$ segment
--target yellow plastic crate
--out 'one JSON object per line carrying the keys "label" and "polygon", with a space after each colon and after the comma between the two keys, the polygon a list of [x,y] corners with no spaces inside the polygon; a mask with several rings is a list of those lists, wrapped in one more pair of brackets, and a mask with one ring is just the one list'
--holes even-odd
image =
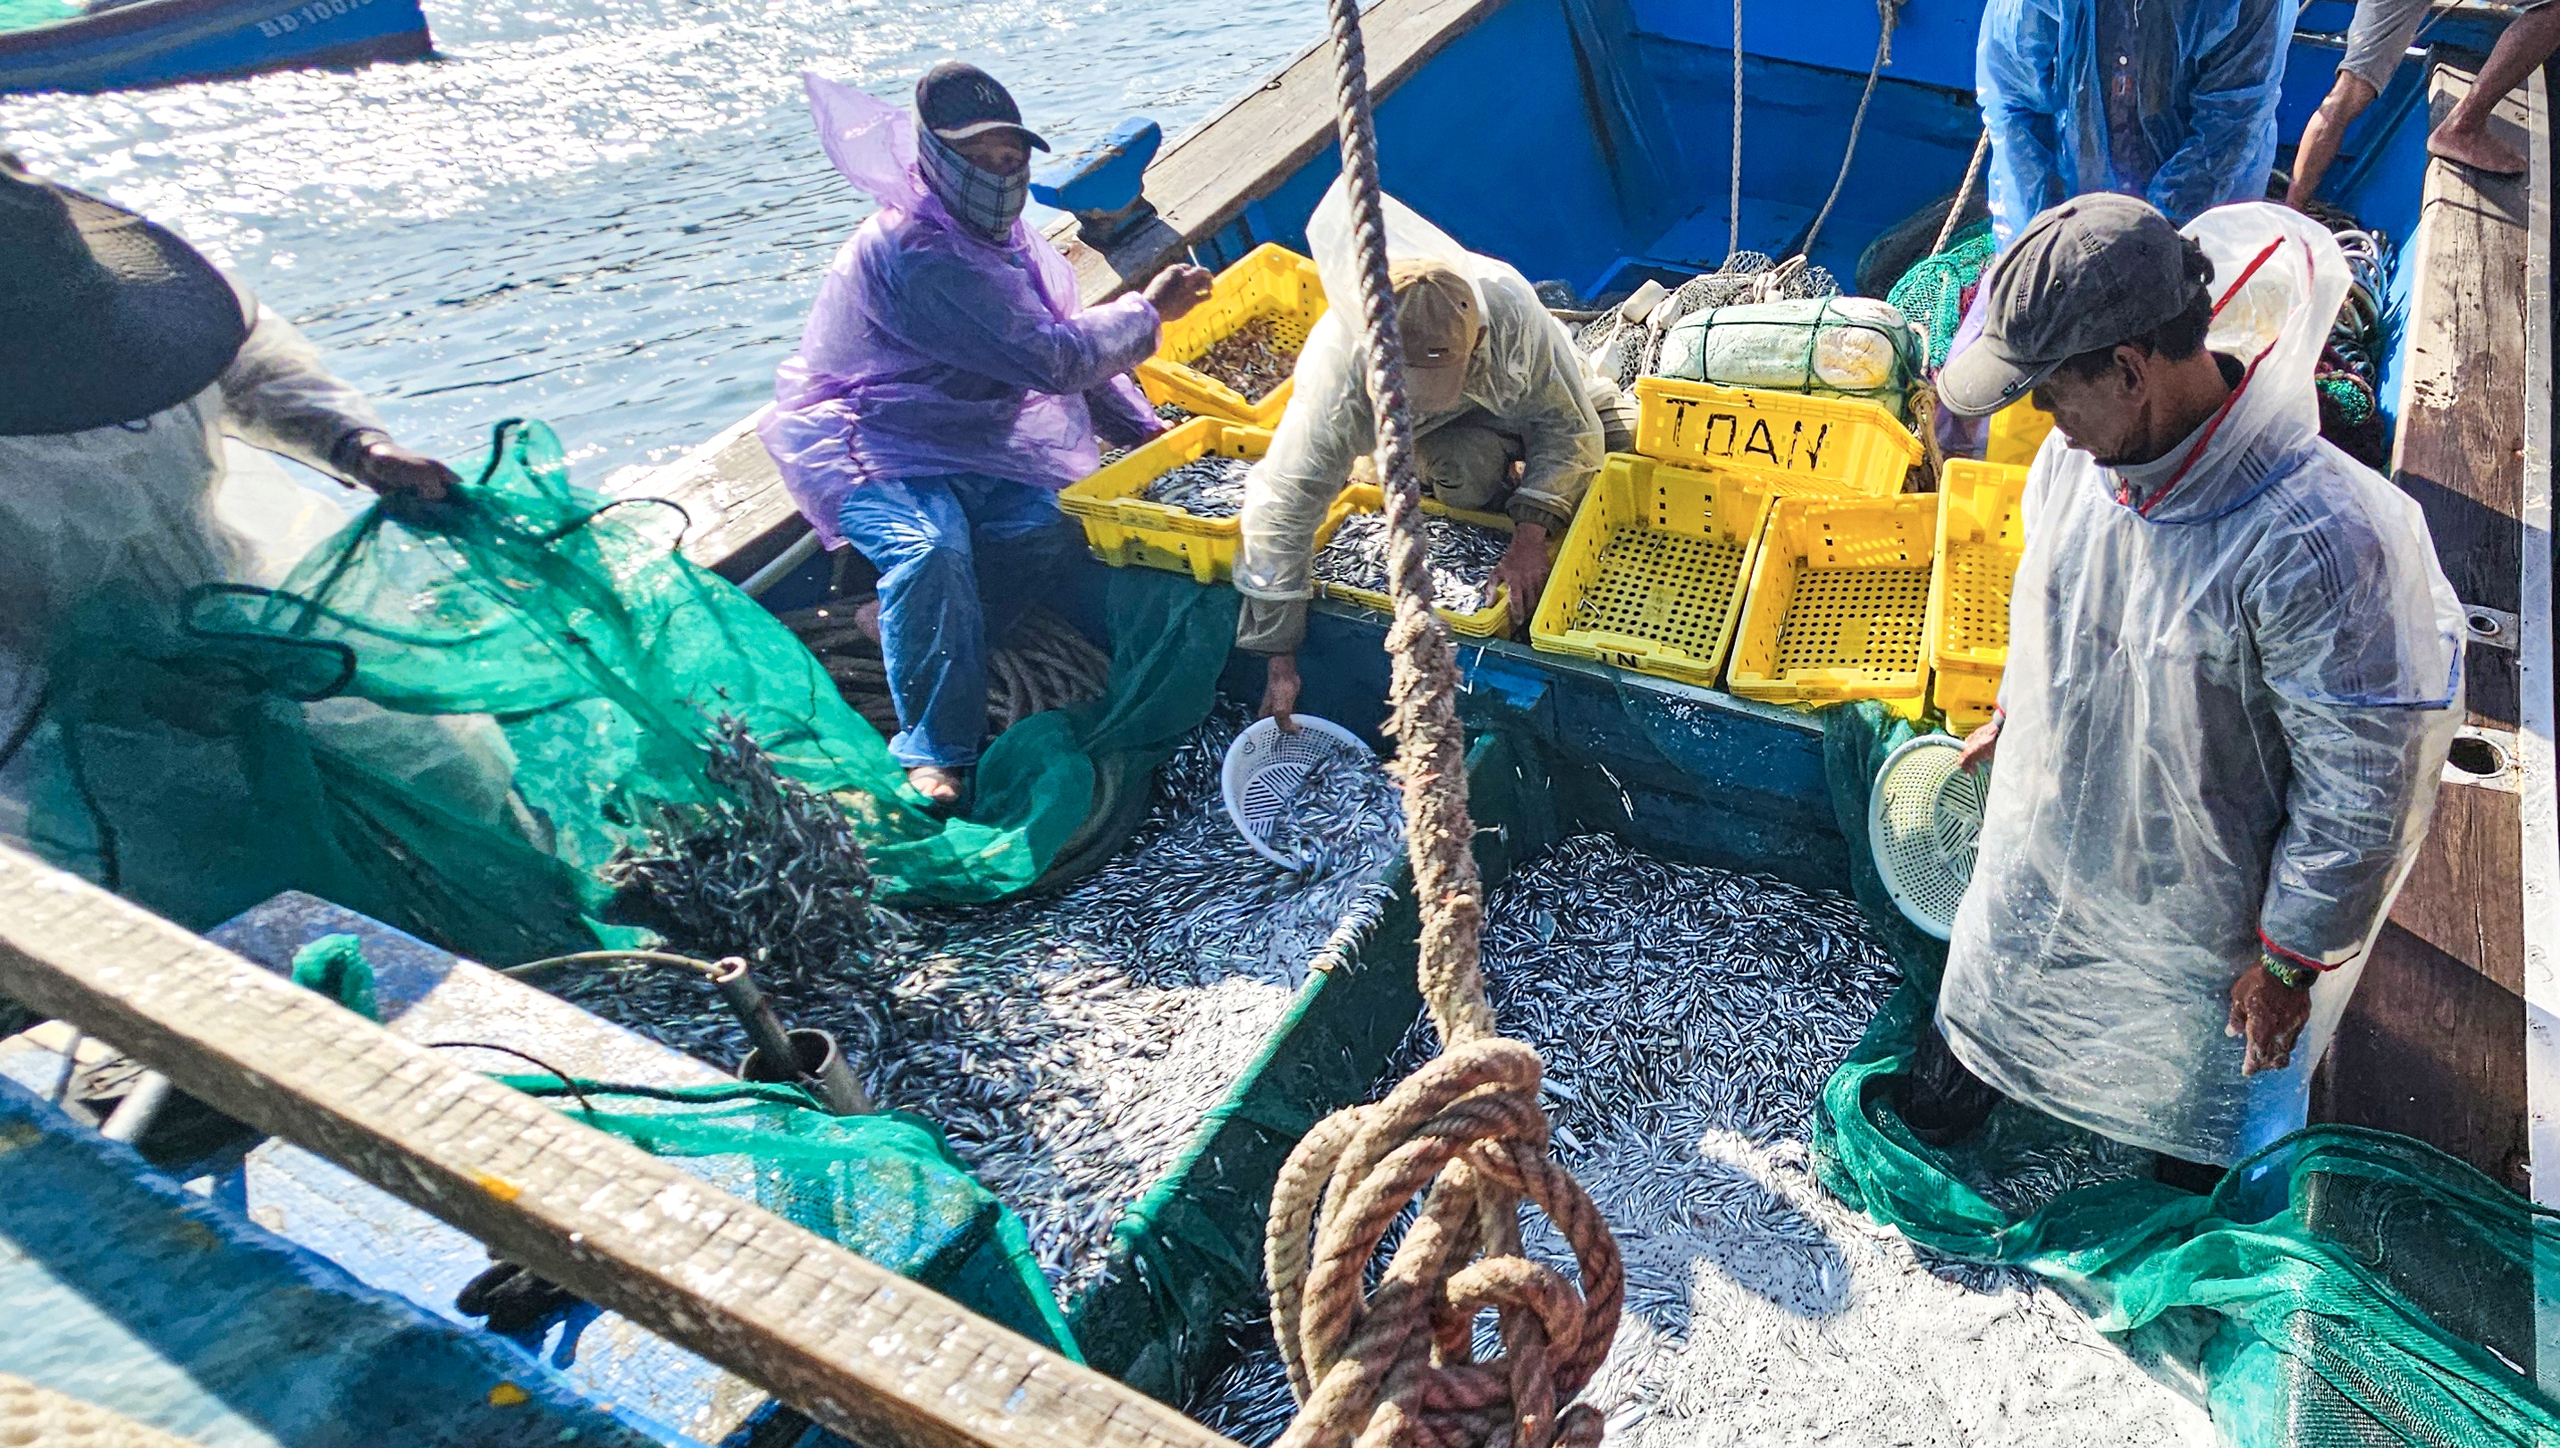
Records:
{"label": "yellow plastic crate", "polygon": [[1710,687],[1724,667],[1759,538],[1774,496],[1764,477],[1733,468],[1684,469],[1638,456],[1610,454],[1579,508],[1532,623],[1532,647]]}
{"label": "yellow plastic crate", "polygon": [[1994,413],[1990,419],[1985,457],[1989,463],[2022,467],[2031,463],[2055,424],[2052,415],[2036,408],[2030,400],[2022,399]]}
{"label": "yellow plastic crate", "polygon": [[1756,557],[1728,672],[1728,688],[1736,695],[1773,702],[1809,705],[1868,699],[1883,700],[1905,716],[1917,717],[1925,708],[1928,671],[1923,649],[1939,500],[1927,494],[1856,500],[1781,497],[1772,506]]}
{"label": "yellow plastic crate", "polygon": [[1932,700],[1952,729],[1961,732],[1988,721],[1994,708],[2008,650],[2011,586],[2023,547],[2022,505],[2026,468],[1950,459],[1942,471],[1926,633]]}
{"label": "yellow plastic crate", "polygon": [[[1510,620],[1507,587],[1498,585],[1489,603],[1473,612],[1434,608],[1455,633],[1469,637],[1490,637],[1508,634]],[[1319,551],[1329,542],[1336,525],[1353,513],[1384,511],[1383,491],[1373,484],[1348,484],[1316,545]],[[1392,598],[1386,593],[1321,582],[1316,585],[1319,595],[1349,601],[1384,612],[1393,612]],[[1421,501],[1426,514],[1439,515],[1511,532],[1514,526],[1509,516],[1450,508],[1428,497]]]}
{"label": "yellow plastic crate", "polygon": [[1275,244],[1262,244],[1218,275],[1210,299],[1181,318],[1164,324],[1158,352],[1138,366],[1138,380],[1152,403],[1173,403],[1201,416],[1240,422],[1267,429],[1275,425],[1293,391],[1294,379],[1287,379],[1259,400],[1248,399],[1230,387],[1187,365],[1258,317],[1271,320],[1277,340],[1292,348],[1300,347],[1327,304],[1314,262]]}
{"label": "yellow plastic crate", "polygon": [[1910,468],[1923,457],[1922,443],[1881,405],[1864,400],[1723,387],[1668,378],[1638,378],[1636,452],[1684,467],[1703,464],[1752,470],[1766,477],[1780,496],[1871,497],[1900,493]]}
{"label": "yellow plastic crate", "polygon": [[[1240,538],[1239,519],[1202,518],[1140,496],[1158,477],[1191,462],[1211,455],[1256,459],[1268,451],[1270,432],[1209,418],[1198,418],[1178,426],[1060,493],[1060,508],[1080,521],[1094,556],[1113,566],[1143,566],[1188,573],[1203,584],[1223,581],[1232,574]],[[1328,539],[1339,510],[1320,535]]]}

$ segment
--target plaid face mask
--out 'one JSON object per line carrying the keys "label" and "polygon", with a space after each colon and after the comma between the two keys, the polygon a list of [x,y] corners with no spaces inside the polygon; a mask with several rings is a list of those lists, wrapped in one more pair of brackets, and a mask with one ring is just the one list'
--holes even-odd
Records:
{"label": "plaid face mask", "polygon": [[975,166],[930,130],[918,127],[919,158],[926,182],[955,218],[985,239],[1001,242],[1008,239],[1014,223],[1024,211],[1028,196],[1028,169],[1004,177]]}

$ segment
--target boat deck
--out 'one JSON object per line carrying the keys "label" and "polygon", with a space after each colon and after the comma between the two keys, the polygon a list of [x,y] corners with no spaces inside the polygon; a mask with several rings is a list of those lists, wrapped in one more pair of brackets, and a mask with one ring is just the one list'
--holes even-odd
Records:
{"label": "boat deck", "polygon": [[[2526,527],[2527,477],[2538,478],[2547,512],[2550,302],[2548,217],[2536,212],[2549,180],[2548,105],[2541,77],[2500,106],[2496,128],[2536,163],[2529,177],[2486,178],[2438,161],[2427,168],[2419,226],[2404,263],[2412,277],[2401,369],[2405,384],[2392,475],[2424,508],[2446,573],[2475,622],[2465,661],[2469,712],[2465,744],[2445,773],[2432,830],[2381,936],[2315,1088],[2314,1118],[2382,1128],[2427,1140],[2522,1193],[2532,1190],[2526,1047],[2528,938],[2549,932],[2547,895],[2527,919],[2524,787],[2532,779],[2549,818],[2548,776],[2518,767],[2535,737],[2548,750],[2550,715],[2548,526]],[[2436,70],[2430,104],[2438,119],[2469,89],[2470,72],[2445,65]],[[2525,617],[2543,620],[2538,656],[2522,648]],[[2529,594],[2526,560],[2538,548],[2546,566]],[[2538,675],[2536,708],[2527,708],[2526,674]]]}

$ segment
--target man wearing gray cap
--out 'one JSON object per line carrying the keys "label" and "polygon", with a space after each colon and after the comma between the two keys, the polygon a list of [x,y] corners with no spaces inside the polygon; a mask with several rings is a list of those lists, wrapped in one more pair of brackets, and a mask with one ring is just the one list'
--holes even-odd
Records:
{"label": "man wearing gray cap", "polygon": [[1968,763],[1996,758],[1972,883],[1955,922],[1937,1022],[1901,1092],[1905,1118],[1925,1139],[1952,1140],[1978,1125],[2000,1095],[2163,1156],[2166,1180],[2191,1180],[2303,1124],[2308,1079],[2423,833],[2461,707],[2461,613],[2414,501],[2319,437],[2312,374],[2348,275],[2326,230],[2283,208],[2256,202],[2208,211],[2182,233],[2146,202],[2102,193],[2073,199],[2034,218],[1988,276],[1986,332],[1941,375],[1942,405],[1978,417],[2029,394],[2057,420],[2025,484],[2025,546],[2012,590],[2009,659],[1995,719],[1967,742]]}

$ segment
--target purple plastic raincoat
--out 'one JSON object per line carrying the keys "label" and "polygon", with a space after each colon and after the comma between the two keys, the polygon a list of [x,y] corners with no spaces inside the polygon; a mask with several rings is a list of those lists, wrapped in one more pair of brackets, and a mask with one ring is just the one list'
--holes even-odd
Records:
{"label": "purple plastic raincoat", "polygon": [[913,121],[905,112],[849,86],[804,73],[823,147],[841,174],[882,208],[845,243],[826,273],[796,354],[776,372],[776,402],[757,427],[794,500],[828,549],[844,546],[836,521],[844,495],[867,478],[900,479],[969,472],[1057,490],[1097,469],[1096,422],[1118,441],[1137,441],[1163,429],[1127,373],[1158,346],[1159,319],[1153,305],[1136,294],[1083,310],[1071,266],[1041,234],[1019,220],[1007,246],[980,241],[956,223],[919,178]]}

